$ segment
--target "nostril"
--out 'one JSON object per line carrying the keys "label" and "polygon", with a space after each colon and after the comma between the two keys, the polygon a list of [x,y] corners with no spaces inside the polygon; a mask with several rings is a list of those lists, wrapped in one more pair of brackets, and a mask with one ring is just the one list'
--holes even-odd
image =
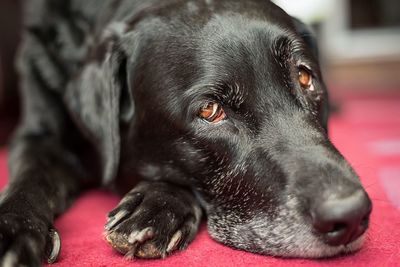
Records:
{"label": "nostril", "polygon": [[349,243],[353,241],[363,234],[368,227],[369,223],[369,217],[371,210],[371,203],[368,197],[363,190],[359,190],[350,196],[345,198],[335,198],[320,202],[319,204],[312,209],[311,214],[314,228],[317,233],[322,236],[323,239],[327,244],[335,246]]}
{"label": "nostril", "polygon": [[328,231],[332,233],[334,232],[338,232],[346,229],[347,227],[347,225],[343,223],[336,223],[333,225],[333,229],[330,231]]}

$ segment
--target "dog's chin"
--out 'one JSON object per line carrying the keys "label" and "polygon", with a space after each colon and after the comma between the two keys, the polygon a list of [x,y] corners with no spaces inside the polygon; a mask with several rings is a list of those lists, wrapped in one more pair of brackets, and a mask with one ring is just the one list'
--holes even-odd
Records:
{"label": "dog's chin", "polygon": [[324,243],[321,237],[314,233],[312,227],[296,209],[293,209],[294,200],[292,199],[286,203],[285,207],[282,207],[271,216],[271,214],[252,214],[252,219],[244,221],[240,220],[240,216],[235,216],[233,212],[226,213],[218,212],[209,214],[208,219],[208,230],[213,239],[231,247],[259,254],[292,258],[323,258],[352,253],[360,249],[365,239],[366,233],[347,245],[331,246]]}
{"label": "dog's chin", "polygon": [[326,258],[353,253],[359,250],[362,246],[364,242],[365,238],[365,234],[364,234],[354,241],[346,245],[334,246],[330,246],[325,244],[321,242],[318,242],[309,247],[308,251],[303,250],[296,252],[294,250],[292,254],[286,255],[274,255],[277,256],[301,258]]}
{"label": "dog's chin", "polygon": [[[359,250],[362,246],[365,240],[366,232],[354,241],[346,245],[332,246],[326,244],[318,237],[311,232],[307,227],[294,229],[293,225],[279,226],[274,227],[266,225],[263,232],[261,224],[243,225],[231,228],[224,227],[220,228],[212,223],[208,223],[208,230],[212,238],[219,242],[234,248],[254,253],[273,256],[291,258],[324,258],[353,253]],[[291,229],[290,232],[286,230]]]}
{"label": "dog's chin", "polygon": [[288,247],[288,250],[284,250],[280,252],[275,249],[268,251],[269,250],[261,251],[248,251],[252,252],[267,255],[290,258],[327,258],[354,253],[359,250],[362,246],[364,242],[365,238],[365,234],[354,241],[346,245],[334,246],[327,245],[322,242],[318,241],[308,241],[311,243],[305,244],[303,248],[295,247],[292,248]]}

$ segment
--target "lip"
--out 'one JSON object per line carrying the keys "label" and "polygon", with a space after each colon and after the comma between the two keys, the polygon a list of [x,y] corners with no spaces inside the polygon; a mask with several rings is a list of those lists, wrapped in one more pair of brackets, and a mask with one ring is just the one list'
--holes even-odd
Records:
{"label": "lip", "polygon": [[337,252],[330,255],[323,256],[320,258],[329,258],[342,255],[351,254],[361,249],[365,241],[366,237],[367,234],[365,233],[363,234],[355,240],[350,243],[345,245],[335,246],[329,246],[332,248],[337,249]]}

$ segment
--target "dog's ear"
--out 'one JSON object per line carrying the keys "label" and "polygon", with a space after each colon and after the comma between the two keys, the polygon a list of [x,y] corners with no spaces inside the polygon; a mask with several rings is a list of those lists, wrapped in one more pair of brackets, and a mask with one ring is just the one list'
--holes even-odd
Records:
{"label": "dog's ear", "polygon": [[67,87],[64,100],[77,123],[83,131],[94,144],[100,154],[103,168],[102,173],[104,182],[108,183],[114,178],[118,170],[120,151],[120,127],[121,123],[127,123],[132,120],[134,112],[134,105],[131,91],[128,84],[127,65],[127,58],[118,45],[111,43],[101,59],[94,60],[90,63],[87,63],[78,76]]}
{"label": "dog's ear", "polygon": [[[297,32],[304,41],[310,50],[315,60],[319,60],[319,52],[317,40],[311,28],[298,19],[293,17],[292,18],[295,28]],[[329,104],[328,93],[325,85],[323,81],[320,81],[323,83],[324,91],[323,102],[320,108],[320,122],[327,133],[328,131],[328,127],[329,109],[330,111]]]}

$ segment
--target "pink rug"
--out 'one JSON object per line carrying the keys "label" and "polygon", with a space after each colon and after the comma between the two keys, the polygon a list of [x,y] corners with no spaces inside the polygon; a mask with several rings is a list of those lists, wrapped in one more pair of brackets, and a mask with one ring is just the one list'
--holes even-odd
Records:
{"label": "pink rug", "polygon": [[[59,260],[53,267],[88,266],[201,266],[317,266],[323,265],[338,266],[400,266],[400,95],[385,97],[353,97],[347,98],[343,105],[341,114],[331,118],[331,138],[335,144],[356,169],[373,201],[374,208],[371,220],[371,225],[366,243],[361,250],[353,255],[344,256],[326,260],[282,259],[257,255],[228,248],[213,241],[209,236],[204,226],[195,240],[186,251],[180,252],[164,260],[140,260],[128,261],[109,247],[103,239],[102,233],[107,213],[118,203],[118,197],[99,190],[87,192],[70,208],[68,212],[58,219],[56,224],[62,239],[62,251]],[[4,185],[7,179],[6,162],[6,154],[3,150],[0,154],[0,186]]]}

